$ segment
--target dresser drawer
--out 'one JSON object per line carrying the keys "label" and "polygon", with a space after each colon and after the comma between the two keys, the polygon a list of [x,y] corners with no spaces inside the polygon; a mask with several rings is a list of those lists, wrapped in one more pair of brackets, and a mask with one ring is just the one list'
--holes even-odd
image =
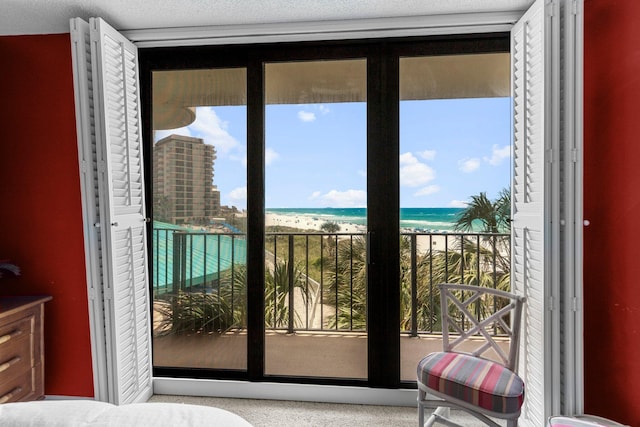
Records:
{"label": "dresser drawer", "polygon": [[35,325],[35,313],[22,313],[22,316],[16,320],[6,323],[0,325],[0,351],[4,351],[6,345],[9,344],[17,338],[30,335],[34,333]]}
{"label": "dresser drawer", "polygon": [[[12,334],[6,334],[0,337],[10,337],[5,341],[0,343],[0,385],[23,372],[29,370],[34,364],[34,356],[32,352],[33,348],[33,335],[29,333],[14,333]],[[19,331],[19,329],[14,329],[14,331]]]}
{"label": "dresser drawer", "polygon": [[37,391],[35,390],[32,369],[28,369],[28,370],[4,383],[0,385],[0,404],[5,403],[31,399],[38,395]]}

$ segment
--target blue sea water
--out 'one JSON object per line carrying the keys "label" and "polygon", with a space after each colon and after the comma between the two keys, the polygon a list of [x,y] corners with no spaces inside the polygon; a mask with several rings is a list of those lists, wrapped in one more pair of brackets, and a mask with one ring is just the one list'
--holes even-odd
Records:
{"label": "blue sea water", "polygon": [[[424,231],[432,230],[443,231],[453,231],[453,225],[463,208],[400,208],[400,228]],[[270,208],[265,211],[276,214],[306,217],[320,220],[324,222],[329,221],[340,223],[349,223],[363,225],[367,225],[366,208]]]}

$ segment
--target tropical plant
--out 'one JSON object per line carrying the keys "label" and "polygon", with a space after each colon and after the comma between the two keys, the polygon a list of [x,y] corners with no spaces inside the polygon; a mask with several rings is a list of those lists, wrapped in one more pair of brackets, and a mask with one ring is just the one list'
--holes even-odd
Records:
{"label": "tropical plant", "polygon": [[504,188],[499,192],[498,197],[494,202],[496,209],[497,221],[499,230],[509,232],[511,228],[511,194],[510,189]]}
{"label": "tropical plant", "polygon": [[474,224],[480,223],[482,226],[481,232],[494,233],[508,232],[510,229],[510,215],[511,211],[510,196],[510,191],[507,189],[503,189],[494,201],[489,200],[485,192],[482,192],[478,195],[471,196],[471,200],[467,205],[458,218],[454,226],[454,230],[467,231],[474,231]]}
{"label": "tropical plant", "polygon": [[246,324],[246,286],[240,284],[246,283],[246,268],[236,268],[223,271],[218,286],[214,286],[198,291],[180,291],[176,294],[165,295],[165,301],[159,301],[153,307],[158,313],[157,329],[161,334],[170,332],[180,334],[201,333],[221,333],[236,328],[244,328]]}
{"label": "tropical plant", "polygon": [[[400,238],[400,330],[411,331],[413,298],[411,286],[412,276],[416,275],[416,288],[417,327],[419,331],[440,330],[440,295],[437,283],[462,283],[478,286],[493,287],[504,290],[510,290],[510,240],[508,234],[510,230],[510,192],[504,188],[495,201],[490,201],[484,192],[471,197],[471,201],[455,223],[455,230],[473,231],[474,224],[481,223],[483,232],[490,234],[477,241],[461,235],[455,249],[438,250],[432,249],[426,252],[416,254],[416,271],[412,271],[411,262],[411,240],[407,235]],[[366,246],[364,237],[356,236],[350,245],[347,239],[340,240],[336,246],[330,245],[328,249],[330,262],[323,261],[329,284],[324,297],[325,303],[335,306],[336,314],[329,318],[328,327],[349,330],[366,329]],[[501,307],[492,299],[479,301],[471,307],[482,317]]]}
{"label": "tropical plant", "polygon": [[[443,249],[430,248],[426,252],[413,248],[411,236],[402,236],[400,243],[400,330],[408,331],[413,329],[412,308],[414,297],[412,293],[412,280],[416,283],[416,322],[418,331],[438,331],[440,327],[440,297],[437,283],[460,283],[510,290],[510,235],[495,233],[499,229],[509,229],[509,193],[505,189],[494,202],[489,201],[485,193],[473,197],[468,207],[459,218],[456,228],[470,230],[473,222],[479,220],[487,234],[482,237],[472,237],[465,234],[452,234],[449,238],[453,244]],[[298,314],[309,302],[309,282],[324,280],[322,302],[334,308],[335,314],[325,317],[325,327],[338,330],[366,330],[367,270],[366,238],[358,234],[350,237],[321,235],[309,251],[310,238],[294,236],[293,254],[289,253],[292,236],[285,236],[286,240],[278,245],[280,249],[265,270],[265,327],[295,329],[303,324]],[[200,332],[224,331],[230,328],[246,328],[246,266],[236,266],[222,273],[213,293],[176,295],[171,307],[183,312],[164,316],[170,319],[173,329]],[[496,309],[495,302],[482,300],[472,307],[480,313],[491,313]],[[292,314],[294,325],[290,324],[289,297],[291,290],[295,293],[296,309]],[[304,271],[297,266],[302,262],[313,269]],[[277,236],[268,236],[275,249]],[[298,252],[306,253],[306,260],[297,256]],[[411,259],[415,250],[415,265]],[[325,233],[331,225],[325,225]]]}
{"label": "tropical plant", "polygon": [[170,296],[168,302],[159,303],[154,305],[154,309],[158,312],[159,318],[156,329],[162,333],[190,334],[220,333],[230,329],[234,324],[232,312],[226,299],[217,293],[191,292],[180,291],[176,294]]}
{"label": "tropical plant", "polygon": [[[411,248],[411,239],[407,236],[402,237],[400,243],[400,322],[401,330],[408,331],[412,329],[412,303],[413,298],[411,285],[412,277],[416,275],[416,285],[417,331],[440,331],[440,295],[437,283],[460,283],[508,290],[510,286],[510,268],[509,257],[497,252],[502,248],[509,248],[509,235],[494,235],[485,237],[479,244],[471,238],[460,236],[457,247],[462,249],[432,250],[416,254],[416,272],[411,269],[411,251],[417,249]],[[366,326],[366,246],[364,237],[358,236],[353,239],[351,245],[346,238],[339,242],[336,257],[334,250],[326,267],[329,285],[324,298],[325,303],[335,306],[336,315],[330,317],[328,327],[349,330],[364,330]],[[493,300],[481,300],[472,307],[481,318],[499,308]]]}
{"label": "tropical plant", "polygon": [[340,225],[335,222],[330,221],[326,221],[328,222],[324,222],[320,227],[320,230],[329,233],[335,233],[340,231]]}
{"label": "tropical plant", "polygon": [[[289,294],[291,289],[295,293],[299,294],[302,299],[303,305],[306,305],[308,298],[308,292],[302,271],[294,265],[289,270],[289,263],[285,261],[276,261],[273,269],[267,268],[265,272],[265,326],[271,328],[293,327],[302,324],[298,314],[294,311],[294,325],[289,325]],[[292,281],[290,290],[290,276]]]}
{"label": "tropical plant", "polygon": [[[247,320],[246,305],[247,287],[246,266],[238,265],[221,273],[219,281],[206,290],[200,291],[180,291],[176,294],[166,296],[164,301],[158,301],[154,308],[159,314],[156,330],[162,333],[222,333],[232,329],[246,329]],[[287,261],[277,261],[274,267],[265,269],[265,325],[269,328],[289,327],[289,265]],[[302,299],[302,305],[306,305],[308,300],[308,291],[304,276],[300,269],[293,265],[292,272],[294,293]],[[294,327],[302,324],[298,314],[294,312]]]}
{"label": "tropical plant", "polygon": [[329,256],[322,258],[332,260],[327,262],[326,269],[328,276],[328,285],[325,289],[324,302],[334,306],[336,311],[335,315],[329,317],[328,328],[332,329],[355,330],[366,330],[366,300],[367,296],[366,287],[367,268],[366,255],[366,237],[357,235],[350,239],[342,239],[337,241],[337,248],[329,246],[328,250]]}
{"label": "tropical plant", "polygon": [[[496,249],[486,244],[478,244],[467,238],[462,237],[462,250],[435,251],[427,255],[432,257],[430,264],[430,274],[434,283],[455,283],[466,284],[474,286],[495,288],[507,291],[510,289],[510,271],[509,258],[498,254]],[[475,310],[477,317],[484,318],[491,314],[497,309],[501,308],[497,302],[492,299],[479,300],[477,304],[473,304],[471,309]],[[494,237],[494,239],[502,241],[502,245],[496,242],[496,246],[508,246],[508,236]]]}
{"label": "tropical plant", "polygon": [[[454,226],[455,230],[468,231],[473,230],[473,224],[478,222],[482,224],[481,232],[494,234],[490,236],[485,236],[482,240],[481,247],[477,256],[481,259],[472,261],[484,268],[479,271],[485,277],[489,277],[494,286],[507,291],[510,289],[510,262],[511,254],[509,237],[500,236],[500,233],[509,234],[511,229],[511,197],[509,189],[502,189],[494,201],[490,201],[484,192],[472,197],[469,203],[459,216]],[[469,280],[476,280],[479,286],[483,286],[487,280],[469,278]],[[490,267],[495,262],[498,270],[494,273]],[[455,283],[464,283],[460,281]]]}
{"label": "tropical plant", "polygon": [[411,270],[411,255],[412,249],[410,236],[402,236],[400,243],[400,298],[401,308],[400,330],[407,331],[412,330],[412,306],[413,300],[412,287],[412,276],[416,276],[416,315],[417,330],[426,331],[438,330],[440,323],[440,306],[439,291],[432,278],[432,270],[435,270],[431,256],[431,252],[423,253],[416,252],[416,271]]}

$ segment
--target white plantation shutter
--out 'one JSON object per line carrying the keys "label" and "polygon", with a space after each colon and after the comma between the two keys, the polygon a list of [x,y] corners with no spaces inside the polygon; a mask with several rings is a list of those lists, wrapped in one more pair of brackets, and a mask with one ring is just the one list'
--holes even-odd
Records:
{"label": "white plantation shutter", "polygon": [[105,318],[110,389],[110,400],[117,404],[146,400],[152,395],[150,316],[146,245],[143,171],[137,48],[98,17],[90,20],[94,86],[96,90],[94,100],[98,154],[101,215],[105,226],[102,245],[104,266]]}
{"label": "white plantation shutter", "polygon": [[582,229],[583,225],[582,204],[583,199],[582,176],[583,161],[582,156],[582,99],[583,81],[582,77],[583,31],[583,0],[561,3],[562,10],[563,66],[562,104],[563,108],[562,122],[563,138],[562,150],[564,154],[563,170],[561,175],[563,194],[562,205],[564,224],[562,238],[564,243],[563,264],[563,284],[564,300],[562,306],[562,363],[561,367],[562,395],[562,403],[561,414],[579,414],[584,412],[583,397],[583,366],[582,271]]}
{"label": "white plantation shutter", "polygon": [[523,313],[521,346],[519,356],[519,372],[526,384],[526,394],[519,425],[542,426],[559,403],[557,366],[559,358],[557,344],[559,323],[553,306],[558,294],[558,264],[550,256],[559,246],[557,233],[558,215],[554,201],[557,196],[558,178],[556,174],[557,164],[558,128],[554,113],[558,116],[557,64],[552,59],[557,50],[553,18],[557,3],[537,0],[512,29],[511,41],[512,57],[513,134],[512,231],[512,285],[515,292],[528,298]]}
{"label": "white plantation shutter", "polygon": [[93,87],[91,57],[90,30],[87,22],[79,18],[72,18],[71,25],[72,56],[74,71],[74,78],[78,148],[81,183],[81,190],[84,224],[85,250],[85,262],[87,274],[90,326],[92,335],[92,357],[94,376],[94,392],[96,400],[108,400],[106,361],[106,343],[105,339],[102,276],[102,263],[100,213],[100,206],[98,192],[98,168],[96,146],[95,124],[93,112]]}
{"label": "white plantation shutter", "polygon": [[92,334],[92,344],[96,398],[118,404],[147,400],[152,395],[150,309],[147,267],[142,149],[137,52],[136,47],[101,20],[92,18],[89,24],[79,19],[71,20],[78,136],[86,247]]}

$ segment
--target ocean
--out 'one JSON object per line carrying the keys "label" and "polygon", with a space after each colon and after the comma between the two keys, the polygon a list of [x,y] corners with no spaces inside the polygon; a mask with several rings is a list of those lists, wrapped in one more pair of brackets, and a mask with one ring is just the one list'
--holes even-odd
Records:
{"label": "ocean", "polygon": [[[455,222],[459,214],[465,209],[459,208],[400,208],[400,228],[421,231],[452,231]],[[366,225],[366,208],[269,208],[265,211],[276,214],[306,217],[320,220],[324,222],[329,221],[339,223],[348,223],[362,225]]]}

